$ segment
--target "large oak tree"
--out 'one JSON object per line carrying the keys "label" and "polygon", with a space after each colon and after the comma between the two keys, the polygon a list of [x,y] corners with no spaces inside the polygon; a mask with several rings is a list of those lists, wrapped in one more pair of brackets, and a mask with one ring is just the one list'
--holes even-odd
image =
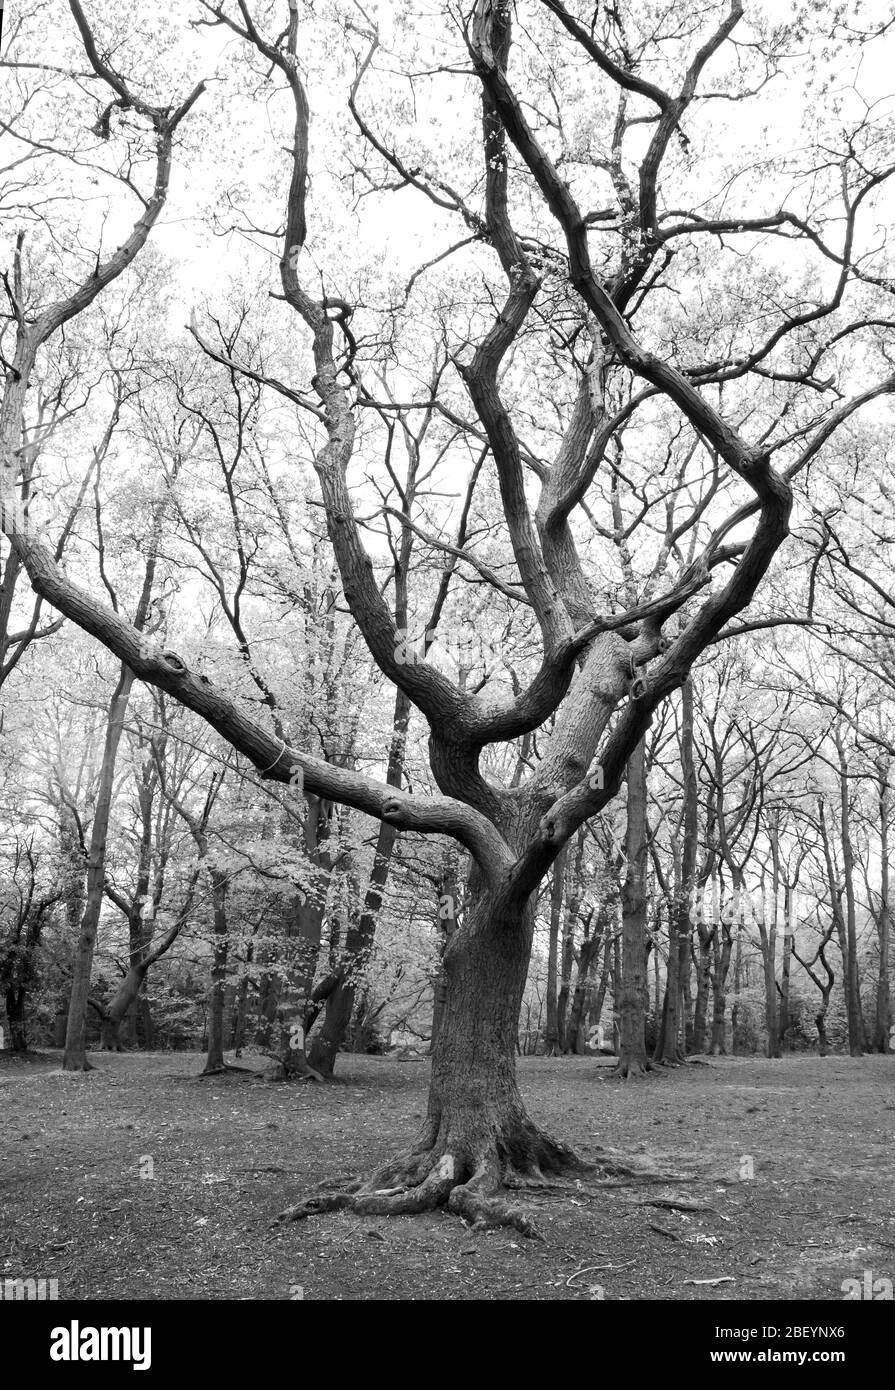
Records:
{"label": "large oak tree", "polygon": [[[745,202],[689,175],[717,176],[706,97],[744,101],[774,76],[792,43],[834,19],[822,14],[766,35],[753,22],[748,49],[730,49],[745,18],[742,0],[706,5],[693,17],[674,2],[621,11],[535,0],[518,7],[496,0],[442,13],[440,77],[451,82],[461,107],[456,175],[404,150],[363,113],[364,84],[374,78],[381,41],[365,18],[345,18],[340,42],[363,45],[347,99],[357,175],[382,196],[390,187],[416,191],[441,228],[457,224],[437,260],[460,257],[469,277],[485,279],[464,333],[453,325],[447,367],[423,397],[399,404],[376,393],[348,288],[325,283],[308,251],[316,208],[309,183],[314,87],[301,68],[312,19],[298,5],[199,4],[196,22],[232,30],[263,87],[277,85],[291,100],[292,134],[284,224],[279,230],[280,298],[300,326],[314,366],[310,388],[252,371],[314,424],[314,466],[345,603],[381,673],[427,725],[430,769],[439,794],[421,795],[312,756],[139,631],[90,589],[69,578],[28,523],[20,501],[29,387],[40,354],[138,256],[166,203],[175,139],[203,88],[164,104],[141,96],[137,79],[118,70],[78,0],[69,0],[98,99],[97,132],[117,138],[120,117],[155,147],[155,182],[127,239],[67,293],[36,303],[19,243],[6,284],[9,312],[1,425],[3,529],[41,599],[98,639],[140,678],[184,702],[273,781],[302,780],[307,793],[351,806],[392,828],[452,837],[469,855],[463,918],[444,951],[444,989],[426,1121],[412,1149],[351,1189],[301,1202],[292,1215],[335,1208],[404,1213],[443,1204],[471,1220],[528,1222],[499,1197],[502,1184],[580,1166],[575,1155],[532,1123],[519,1096],[514,1065],[517,1020],[531,951],[535,892],[572,836],[613,797],[657,707],[679,688],[706,647],[735,632],[786,538],[793,495],[838,429],[863,405],[895,389],[877,346],[888,322],[875,303],[886,252],[874,264],[860,235],[860,215],[890,174],[885,138],[861,125],[804,176],[825,190],[777,207],[773,192],[793,170],[769,170],[770,207],[754,182]],[[533,626],[541,657],[524,678],[471,690],[412,647],[376,576],[375,555],[366,550],[350,481],[362,441],[369,463],[371,414],[431,408],[432,401],[460,436],[487,450],[513,564],[506,579],[471,545],[455,546],[460,561]],[[634,602],[592,560],[589,502],[603,476],[614,479],[613,506],[603,525],[633,553],[641,590]],[[499,779],[493,749],[525,745],[524,775]],[[798,253],[807,269],[769,268],[768,239]],[[196,349],[239,371],[194,323]],[[546,418],[555,405],[561,422],[548,458]],[[659,531],[637,525],[662,509]],[[715,285],[708,302],[698,294],[704,275]],[[624,441],[634,434],[638,459],[628,460]]]}

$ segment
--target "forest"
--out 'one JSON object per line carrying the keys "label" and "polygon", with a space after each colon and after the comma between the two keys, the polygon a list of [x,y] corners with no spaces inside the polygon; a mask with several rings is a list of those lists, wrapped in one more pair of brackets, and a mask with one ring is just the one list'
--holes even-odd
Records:
{"label": "forest", "polygon": [[[65,1106],[93,1105],[103,1086],[196,1086],[196,1106],[235,1088],[314,1128],[349,1092],[413,1081],[413,1104],[371,1148],[274,1184],[283,1222],[448,1214],[474,1230],[542,1236],[540,1194],[590,1182],[671,1182],[681,1162],[631,1157],[619,1115],[646,1122],[656,1104],[700,1107],[699,1087],[830,1085],[868,1087],[874,1115],[892,1091],[892,847],[895,836],[895,455],[892,450],[895,139],[892,17],[879,0],[603,0],[387,0],[180,0],[162,13],[111,0],[29,0],[7,12],[0,63],[0,1085],[4,1104],[68,1074]],[[589,1109],[595,1153],[548,1100],[551,1086]]]}

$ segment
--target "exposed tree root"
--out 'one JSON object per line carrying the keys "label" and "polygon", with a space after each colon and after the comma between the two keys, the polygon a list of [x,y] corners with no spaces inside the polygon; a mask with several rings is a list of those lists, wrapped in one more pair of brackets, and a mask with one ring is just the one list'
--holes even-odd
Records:
{"label": "exposed tree root", "polygon": [[587,1167],[591,1173],[604,1175],[607,1180],[594,1184],[591,1178],[584,1179],[587,1185],[610,1186],[644,1184],[661,1184],[690,1181],[700,1175],[692,1170],[688,1172],[674,1171],[662,1165],[659,1155],[654,1158],[646,1155],[633,1161],[612,1149],[596,1146],[596,1161]]}
{"label": "exposed tree root", "polygon": [[477,1228],[509,1227],[530,1238],[542,1238],[530,1217],[502,1194],[508,1190],[562,1194],[624,1186],[689,1181],[694,1175],[659,1169],[646,1158],[642,1163],[626,1163],[609,1151],[601,1150],[596,1162],[584,1162],[572,1150],[544,1135],[527,1118],[496,1134],[492,1132],[475,1143],[451,1140],[430,1126],[410,1152],[393,1159],[367,1178],[327,1185],[279,1214],[275,1225],[335,1211],[345,1211],[364,1216],[413,1215],[444,1208]]}
{"label": "exposed tree root", "polygon": [[298,1080],[325,1083],[327,1079],[322,1073],[310,1065],[304,1052],[298,1051],[283,1065],[284,1076],[287,1081]]}
{"label": "exposed tree root", "polygon": [[613,1072],[613,1079],[620,1081],[635,1081],[644,1079],[652,1068],[652,1064],[648,1061],[644,1062],[636,1059],[620,1059]]}
{"label": "exposed tree root", "polygon": [[686,1197],[675,1198],[653,1197],[641,1200],[637,1205],[646,1206],[652,1206],[672,1210],[680,1210],[690,1212],[700,1212],[705,1211],[716,1213],[717,1209],[709,1204],[699,1202]]}
{"label": "exposed tree root", "polygon": [[686,1061],[686,1057],[681,1053],[677,1053],[673,1056],[653,1057],[651,1065],[655,1068],[675,1069],[683,1065]]}
{"label": "exposed tree root", "polygon": [[327,1078],[317,1070],[310,1065],[303,1051],[297,1050],[286,1059],[272,1051],[263,1051],[262,1055],[266,1057],[278,1067],[277,1075],[265,1078],[273,1082],[310,1081],[322,1083],[333,1078]]}
{"label": "exposed tree root", "polygon": [[497,1196],[500,1185],[489,1163],[485,1162],[465,1181],[459,1176],[456,1156],[446,1152],[438,1158],[424,1178],[421,1170],[408,1172],[403,1185],[374,1189],[370,1182],[358,1184],[355,1191],[344,1189],[310,1197],[283,1212],[277,1221],[292,1221],[336,1210],[346,1210],[358,1215],[414,1215],[444,1207],[479,1228],[509,1225],[527,1236],[537,1238],[539,1233],[520,1210]]}
{"label": "exposed tree root", "polygon": [[207,1068],[197,1075],[188,1079],[199,1081],[213,1077],[217,1077],[229,1074],[237,1074],[243,1076],[256,1076],[261,1074],[251,1068],[225,1063],[220,1067]]}
{"label": "exposed tree root", "polygon": [[531,1238],[540,1238],[533,1224],[519,1208],[501,1196],[501,1190],[525,1179],[544,1182],[544,1174],[587,1169],[570,1149],[544,1135],[527,1119],[515,1117],[513,1122],[496,1134],[492,1131],[474,1141],[441,1133],[436,1123],[429,1124],[412,1151],[387,1163],[366,1180],[360,1180],[308,1197],[279,1215],[278,1222],[293,1221],[335,1210],[347,1210],[359,1215],[417,1214],[444,1207],[476,1228],[509,1227]]}

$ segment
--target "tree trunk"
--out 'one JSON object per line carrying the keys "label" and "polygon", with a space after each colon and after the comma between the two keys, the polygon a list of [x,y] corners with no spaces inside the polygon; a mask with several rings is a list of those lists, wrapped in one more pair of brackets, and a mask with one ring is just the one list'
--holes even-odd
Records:
{"label": "tree trunk", "polygon": [[280,977],[270,970],[264,973],[261,980],[254,1036],[254,1044],[259,1051],[266,1052],[272,1050],[274,1039],[274,1027],[279,999]]}
{"label": "tree trunk", "polygon": [[645,1038],[645,1004],[647,985],[646,927],[647,913],[645,879],[648,848],[647,837],[647,785],[645,743],[641,740],[630,757],[627,767],[627,820],[625,845],[627,869],[621,895],[622,907],[622,987],[620,1017],[619,1059],[616,1073],[619,1079],[633,1079],[644,1075],[648,1068]]}
{"label": "tree trunk", "polygon": [[[318,962],[326,901],[319,891],[311,899],[302,893],[289,905],[285,929],[288,978],[280,983],[277,1014],[280,1030],[279,1053],[287,1078],[297,1076],[320,1078],[308,1063],[306,1049],[307,1012]],[[323,856],[329,869],[329,855],[324,849]]]}
{"label": "tree trunk", "polygon": [[829,1006],[829,1002],[834,982],[834,975],[825,958],[822,948],[819,954],[826,971],[827,979],[825,984],[821,983],[818,978],[814,977],[821,991],[821,1005],[815,1019],[818,1035],[819,1055],[828,1056],[828,1043],[825,1022]]}
{"label": "tree trunk", "polygon": [[700,921],[697,925],[698,949],[696,968],[696,995],[694,1009],[693,1040],[693,1053],[698,1054],[706,1052],[708,1002],[710,989],[712,933]]}
{"label": "tree trunk", "polygon": [[155,1032],[146,977],[144,976],[135,1006],[135,1015],[137,1027],[137,1045],[148,1050],[154,1050]]}
{"label": "tree trunk", "polygon": [[713,972],[712,977],[713,1011],[711,1038],[711,1055],[726,1055],[726,1008],[727,1002],[726,985],[733,945],[730,926],[722,921],[716,921],[713,939]]}
{"label": "tree trunk", "polygon": [[570,1161],[569,1151],[539,1132],[527,1115],[516,1084],[515,1057],[518,1020],[526,979],[534,917],[532,902],[524,906],[501,903],[486,893],[468,908],[463,930],[453,936],[445,955],[447,996],[446,1007],[434,1051],[424,1147],[446,1166],[449,1159],[455,1181],[472,1185],[455,1189],[448,1206],[453,1210],[474,1218],[475,1194],[488,1195],[507,1175],[558,1171]]}
{"label": "tree trunk", "polygon": [[680,937],[680,941],[681,1009],[680,1041],[684,1058],[693,1051],[693,1013],[694,1003],[692,989],[692,936],[691,925],[688,920],[688,927]]}
{"label": "tree trunk", "polygon": [[233,1020],[233,1027],[230,1041],[232,1049],[238,1058],[241,1054],[245,1043],[246,1023],[248,1004],[249,980],[248,967],[252,964],[253,954],[253,943],[250,942],[247,947],[245,964],[246,968],[239,982]]}
{"label": "tree trunk", "polygon": [[101,1011],[102,1049],[116,1051],[121,1051],[120,1029],[122,1021],[130,1012],[134,1021],[136,1042],[136,1023],[138,1010],[142,1007],[146,1047],[151,1046],[152,1030],[148,999],[145,994],[147,973],[150,967],[158,961],[173,945],[189,915],[199,874],[198,868],[192,875],[184,902],[175,921],[155,943],[137,936],[132,925],[130,966],[108,1006]]}
{"label": "tree trunk", "polygon": [[560,1041],[558,1015],[557,977],[559,953],[559,943],[564,892],[565,867],[567,851],[565,846],[554,862],[551,885],[548,958],[547,966],[545,1055],[554,1056],[560,1053]]}
{"label": "tree trunk", "polygon": [[91,1069],[86,1057],[86,1022],[93,957],[104,892],[107,837],[114,793],[114,772],[134,673],[123,665],[110,703],[99,786],[92,828],[88,858],[86,899],[73,961],[73,973],[62,1070],[83,1071]]}
{"label": "tree trunk", "polygon": [[283,1076],[320,1076],[308,1064],[306,1053],[307,1036],[321,1009],[311,1007],[312,986],[318,963],[327,896],[332,872],[331,825],[332,805],[321,798],[305,793],[306,807],[303,830],[303,845],[308,862],[314,867],[315,877],[312,892],[297,892],[286,905],[283,917],[284,945],[279,967],[265,972],[261,979],[259,1003],[254,1039],[256,1048],[280,1061]]}
{"label": "tree trunk", "polygon": [[[398,833],[394,826],[383,820],[378,829],[372,869],[359,919],[350,923],[346,936],[345,955],[339,970],[340,977],[327,1000],[324,1022],[311,1045],[308,1058],[311,1067],[325,1077],[333,1075],[336,1059],[350,1024],[358,979],[371,952]],[[400,788],[402,783],[407,732],[412,704],[402,689],[396,693],[386,778],[387,785]]]}
{"label": "tree trunk", "polygon": [[21,986],[7,988],[5,992],[6,1011],[10,1030],[10,1050],[17,1053],[27,1053],[27,1037],[25,1011],[26,988]]}
{"label": "tree trunk", "polygon": [[618,1055],[620,1047],[620,1012],[622,993],[621,927],[613,935],[611,975],[613,1002],[613,1029],[612,1044],[613,1052]]}
{"label": "tree trunk", "polygon": [[820,1057],[826,1057],[829,1052],[828,1042],[825,1024],[825,1020],[827,1008],[825,1001],[814,1018],[818,1035],[818,1048]]}
{"label": "tree trunk", "polygon": [[437,924],[439,936],[438,965],[433,991],[433,1016],[429,1052],[434,1050],[446,999],[446,980],[444,966],[444,956],[451,937],[458,924],[457,919],[459,908],[459,887],[457,877],[456,853],[451,849],[446,853],[441,878],[439,882]]}
{"label": "tree trunk", "polygon": [[[765,1021],[767,1033],[767,1056],[772,1059],[780,1059],[779,1027],[776,972],[777,921],[780,889],[779,809],[774,807],[769,816],[769,833],[772,861],[772,886],[770,912],[762,911],[759,927],[764,973],[765,1005]],[[761,899],[766,903],[764,892]]]}
{"label": "tree trunk", "polygon": [[[561,1008],[560,1017],[562,1050],[564,1054],[571,1053],[579,1054],[585,1050],[581,1037],[584,1021],[585,1008],[593,993],[593,974],[609,921],[608,907],[605,901],[599,905],[592,936],[587,929],[580,947],[578,959],[578,973],[571,1006],[566,1019],[565,1008]],[[594,1004],[592,1016],[588,1016],[588,1034],[599,1022],[609,973],[604,969],[601,986]],[[571,932],[570,925],[567,929],[567,937]]]}
{"label": "tree trunk", "polygon": [[[832,918],[839,945],[843,966],[843,988],[846,1011],[850,1055],[862,1056],[859,1016],[859,1009],[855,1008],[854,985],[857,977],[856,964],[853,960],[851,933],[842,909],[842,894],[845,889],[838,884],[830,834],[827,824],[825,804],[822,795],[818,800],[818,819],[824,856]],[[844,801],[842,812],[842,825],[850,847],[851,842],[848,833],[848,803],[847,782],[843,772],[844,752],[840,752],[840,793]]]}
{"label": "tree trunk", "polygon": [[850,1056],[863,1056],[865,1039],[858,969],[855,891],[854,886],[854,854],[851,833],[851,814],[846,753],[838,729],[834,735],[839,764],[840,806],[840,834],[843,858],[843,871],[846,905],[847,958],[845,962],[845,979],[849,1045]]}
{"label": "tree trunk", "polygon": [[343,1207],[360,1213],[414,1213],[442,1205],[472,1223],[509,1224],[529,1235],[534,1233],[528,1219],[496,1195],[503,1182],[520,1178],[542,1179],[543,1174],[580,1169],[580,1162],[570,1150],[541,1132],[527,1114],[517,1086],[515,1062],[519,1018],[530,956],[534,921],[534,900],[522,902],[485,887],[476,869],[470,877],[462,930],[454,932],[445,952],[446,1005],[434,1047],[426,1122],[410,1151],[385,1165],[358,1189],[310,1197],[284,1215],[295,1218]]}
{"label": "tree trunk", "polygon": [[101,1029],[101,1046],[103,1050],[122,1051],[121,1027],[125,1017],[131,1018],[148,966],[132,966],[120,982],[115,994],[103,1013]]}
{"label": "tree trunk", "polygon": [[880,824],[880,883],[879,908],[876,918],[879,952],[875,1015],[872,1042],[873,1050],[883,1053],[890,1052],[890,1031],[892,1023],[892,1015],[889,980],[889,949],[892,917],[889,894],[889,838],[890,790],[888,778],[888,761],[881,757],[877,763],[878,783],[878,801]]}
{"label": "tree trunk", "polygon": [[[743,932],[737,919],[735,945],[733,955],[734,960],[733,981],[734,1004],[731,1010],[731,1050],[734,1056],[745,1052],[744,1030],[741,1025],[741,995],[744,988],[748,988],[748,970],[744,970],[743,951]],[[747,978],[744,985],[744,973]]]}
{"label": "tree trunk", "polygon": [[[567,884],[568,890],[561,941],[560,968],[560,985],[557,1003],[559,1046],[560,1052],[577,1051],[577,1038],[573,1036],[571,1049],[567,1044],[567,1035],[569,1031],[569,1004],[573,965],[576,959],[575,948],[576,928],[578,924],[584,875],[584,860],[587,836],[586,830],[582,828],[578,834],[577,845],[570,878]],[[590,963],[596,944],[590,941],[591,914],[584,923],[581,945],[577,956],[579,977],[584,976],[584,988],[588,988]],[[598,922],[604,920],[598,913]]]}
{"label": "tree trunk", "polygon": [[[313,1037],[307,1054],[310,1067],[324,1077],[333,1076],[337,1057],[345,1042],[353,1015],[357,986],[372,948],[382,893],[374,888],[371,875],[371,886],[368,890],[367,903],[376,902],[375,910],[370,910],[366,905],[359,915],[353,914],[346,930],[342,959],[339,965],[335,984],[327,999],[323,1022]],[[391,836],[380,837],[381,841],[391,840],[387,852],[376,861],[384,866],[381,875],[383,887],[387,877],[394,836],[393,831]]]}
{"label": "tree trunk", "polygon": [[657,1035],[654,1060],[673,1065],[684,1061],[685,1055],[680,1036],[683,1011],[683,975],[689,968],[691,931],[690,912],[695,889],[698,841],[698,788],[693,755],[693,698],[692,679],[688,676],[682,687],[680,752],[683,789],[682,844],[679,875],[675,897],[669,916],[669,946],[667,980],[661,1022]]}
{"label": "tree trunk", "polygon": [[770,1059],[779,1059],[781,1052],[779,1047],[776,971],[775,963],[776,955],[776,929],[775,920],[777,905],[776,890],[772,896],[770,911],[770,926],[760,925],[760,929],[765,1002],[766,1054]]}
{"label": "tree trunk", "polygon": [[212,984],[209,1006],[207,1055],[203,1075],[211,1074],[225,1070],[224,1051],[224,1010],[226,993],[228,950],[228,927],[226,909],[227,875],[215,868],[209,868],[212,886],[214,915],[214,944],[211,976]]}
{"label": "tree trunk", "polygon": [[332,1076],[338,1054],[347,1037],[353,1013],[358,979],[364,967],[369,950],[372,946],[377,916],[364,910],[359,914],[352,912],[349,919],[341,952],[341,958],[335,972],[333,987],[327,997],[323,1022],[313,1037],[308,1053],[308,1062],[311,1068],[325,1078]]}
{"label": "tree trunk", "polygon": [[815,1019],[818,1035],[819,1053],[822,1057],[828,1055],[828,1047],[825,1021],[829,1005],[830,996],[835,982],[835,976],[826,959],[825,948],[835,929],[835,924],[831,924],[818,946],[815,961],[819,959],[825,970],[826,980],[822,980],[813,968],[814,961],[809,963],[799,955],[793,938],[792,953],[821,993],[821,1004]]}
{"label": "tree trunk", "polygon": [[825,1022],[829,1006],[830,995],[834,981],[833,973],[824,959],[823,963],[827,967],[828,979],[826,986],[817,981],[821,992],[821,1004],[815,1019],[818,1036],[819,1055],[823,1057],[827,1056],[829,1051]]}
{"label": "tree trunk", "polygon": [[611,933],[607,933],[603,965],[591,1012],[588,1016],[591,1024],[599,1024],[606,996],[609,987],[611,964],[614,959],[614,953],[617,947],[617,933]]}
{"label": "tree trunk", "polygon": [[796,923],[794,919],[796,896],[794,887],[788,883],[784,885],[784,912],[785,916],[784,929],[784,947],[780,987],[779,992],[778,1039],[781,1053],[787,1046],[787,1035],[791,1026],[790,1013],[791,966],[792,954],[792,947]]}
{"label": "tree trunk", "polygon": [[653,997],[652,1010],[657,1032],[663,1000],[662,999],[660,968],[660,954],[657,944],[661,923],[661,911],[659,911],[656,918],[654,947],[652,955],[653,971]]}

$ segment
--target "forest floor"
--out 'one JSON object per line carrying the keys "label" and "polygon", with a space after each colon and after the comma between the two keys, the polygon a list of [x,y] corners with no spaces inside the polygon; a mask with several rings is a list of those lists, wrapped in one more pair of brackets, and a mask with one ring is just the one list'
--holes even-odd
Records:
{"label": "forest floor", "polygon": [[530,1241],[509,1230],[475,1232],[442,1212],[417,1217],[361,1218],[343,1212],[271,1228],[275,1215],[322,1181],[369,1170],[412,1139],[425,1109],[428,1064],[422,1060],[342,1056],[334,1085],[269,1083],[234,1073],[200,1082],[198,1054],[102,1054],[90,1074],[63,1074],[58,1052],[19,1061],[2,1052],[0,1063],[0,1278],[56,1278],[61,1299],[595,1299],[842,1299],[844,1278],[895,1278],[895,1057],[794,1057],[779,1061],[726,1058],[651,1074],[640,1083],[621,1085],[611,1078],[611,1058],[521,1059],[520,1084],[534,1119],[588,1157],[601,1145],[675,1171],[697,1164],[703,1176],[692,1180],[519,1196],[545,1239]]}

